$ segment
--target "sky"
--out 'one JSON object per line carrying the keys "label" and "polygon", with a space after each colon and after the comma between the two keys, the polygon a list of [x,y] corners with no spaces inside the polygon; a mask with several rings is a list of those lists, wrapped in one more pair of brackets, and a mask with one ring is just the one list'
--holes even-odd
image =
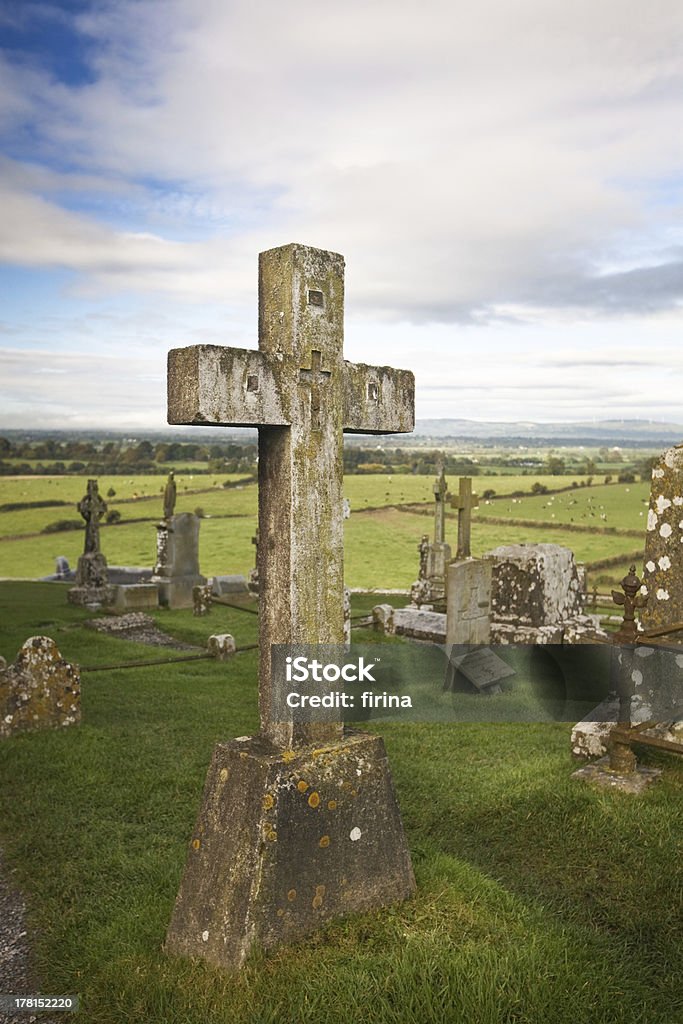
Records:
{"label": "sky", "polygon": [[550,422],[634,418],[683,422],[683,4],[678,0],[477,0],[348,0],[335,4],[309,0],[0,0],[0,427],[164,429],[166,353],[172,347],[201,343],[257,347],[257,253],[293,241],[342,253],[346,260],[345,354],[348,359],[412,369],[416,376],[417,417]]}

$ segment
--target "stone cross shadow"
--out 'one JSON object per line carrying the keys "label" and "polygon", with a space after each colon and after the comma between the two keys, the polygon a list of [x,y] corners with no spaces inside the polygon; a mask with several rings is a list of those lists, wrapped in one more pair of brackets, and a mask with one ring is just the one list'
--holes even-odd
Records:
{"label": "stone cross shadow", "polygon": [[202,957],[227,967],[240,966],[254,943],[269,947],[312,931],[327,917],[389,903],[410,895],[414,879],[382,740],[366,733],[345,733],[341,721],[304,724],[279,720],[274,716],[271,644],[343,644],[343,432],[406,433],[414,426],[414,379],[411,372],[348,362],[343,359],[343,256],[295,244],[263,252],[259,258],[259,351],[200,345],[168,353],[168,420],[174,424],[246,426],[259,428],[259,483],[258,570],[260,598],[259,736],[217,745],[209,772],[203,801],[166,944],[169,952]]}

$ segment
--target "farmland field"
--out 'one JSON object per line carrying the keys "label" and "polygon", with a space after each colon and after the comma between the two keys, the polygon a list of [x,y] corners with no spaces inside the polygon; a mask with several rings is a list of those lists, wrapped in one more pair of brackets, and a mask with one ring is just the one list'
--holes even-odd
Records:
{"label": "farmland field", "polygon": [[[472,550],[476,557],[501,544],[547,541],[571,547],[578,561],[590,563],[624,556],[617,566],[599,572],[597,579],[619,579],[628,563],[643,547],[649,486],[644,483],[583,486],[556,493],[512,498],[510,494],[538,483],[549,488],[569,485],[567,478],[542,476],[480,476],[472,482],[479,495],[489,488],[509,496],[482,500],[473,517]],[[433,482],[431,476],[395,475],[347,475],[343,489],[351,504],[352,516],[345,523],[345,573],[348,586],[369,589],[408,588],[418,572],[417,546],[423,533],[432,534]],[[56,507],[0,512],[0,577],[31,578],[51,574],[56,556],[64,555],[74,567],[83,545],[82,529],[42,534],[46,526],[61,520],[80,520],[75,504],[85,491],[85,478],[75,477],[0,478],[0,504],[53,500],[67,503]],[[254,563],[253,537],[257,518],[257,485],[239,474],[208,476],[178,475],[177,512],[201,510],[200,561],[204,574],[247,573]],[[161,495],[166,476],[101,477],[100,492],[122,519],[117,525],[101,526],[102,548],[110,564],[151,566],[155,558],[155,525],[162,513]],[[456,513],[448,512],[447,539],[454,545],[456,532]],[[458,480],[450,480],[451,489],[455,492]],[[106,497],[110,487],[117,493]]]}

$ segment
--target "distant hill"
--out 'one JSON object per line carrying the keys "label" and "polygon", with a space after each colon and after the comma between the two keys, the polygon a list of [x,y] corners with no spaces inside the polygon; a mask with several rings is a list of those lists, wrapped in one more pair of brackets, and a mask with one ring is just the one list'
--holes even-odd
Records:
{"label": "distant hill", "polygon": [[497,440],[504,443],[525,442],[541,443],[555,441],[563,443],[604,444],[668,445],[683,442],[683,424],[631,419],[593,421],[573,423],[546,423],[523,421],[510,422],[480,421],[460,419],[426,419],[417,421],[414,435],[422,438],[476,440]]}

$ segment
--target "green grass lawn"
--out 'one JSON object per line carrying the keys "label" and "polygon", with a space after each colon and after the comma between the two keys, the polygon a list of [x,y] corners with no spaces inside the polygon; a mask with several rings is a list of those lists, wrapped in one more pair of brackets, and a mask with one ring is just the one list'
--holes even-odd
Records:
{"label": "green grass lawn", "polygon": [[[572,780],[567,725],[382,725],[418,882],[417,895],[404,904],[331,923],[306,941],[254,959],[237,975],[226,974],[200,963],[168,958],[161,951],[214,743],[256,729],[256,654],[250,651],[226,663],[205,662],[83,673],[83,724],[65,731],[27,734],[0,742],[0,835],[8,861],[29,898],[30,921],[45,993],[80,993],[87,1024],[300,1024],[675,1024],[683,1018],[680,970],[683,941],[683,766],[675,759],[644,757],[666,768],[663,779],[641,798],[593,790]],[[27,635],[46,632],[56,639],[64,655],[90,668],[137,657],[169,658],[170,652],[106,638],[83,627],[86,611],[68,606],[63,585],[0,584],[0,653],[11,658]],[[157,612],[156,619],[170,633],[199,642],[219,625],[242,641],[255,637],[256,616],[223,607],[198,620],[188,612]]]}

